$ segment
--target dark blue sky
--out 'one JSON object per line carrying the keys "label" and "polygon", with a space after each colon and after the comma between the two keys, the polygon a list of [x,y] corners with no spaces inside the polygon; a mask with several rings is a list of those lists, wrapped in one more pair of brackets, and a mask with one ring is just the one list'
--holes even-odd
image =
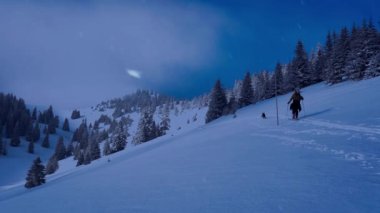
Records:
{"label": "dark blue sky", "polygon": [[[354,22],[360,25],[363,19],[371,19],[378,24],[380,17],[380,1],[372,0],[366,0],[362,1],[352,0],[343,1],[335,0],[313,0],[277,1],[273,0],[259,1],[222,1],[212,0],[207,3],[223,11],[224,14],[233,20],[221,33],[221,39],[219,44],[218,61],[205,69],[208,75],[195,76],[189,72],[189,78],[199,80],[194,82],[194,86],[199,84],[200,80],[203,85],[212,86],[209,81],[215,81],[216,78],[220,78],[226,87],[231,87],[235,79],[241,78],[248,69],[251,72],[256,72],[264,69],[269,70],[273,70],[276,62],[286,63],[291,60],[297,40],[303,40],[308,52],[312,51],[318,44],[323,44],[328,31],[339,30],[343,26],[351,26]],[[205,87],[201,85],[197,91],[198,93],[204,91]],[[176,92],[182,95],[186,95],[186,90],[180,90]],[[169,93],[170,88],[166,89]]]}
{"label": "dark blue sky", "polygon": [[94,105],[102,100],[120,96],[140,88],[152,89],[179,97],[192,97],[209,91],[218,77],[226,87],[231,87],[235,79],[241,79],[246,71],[256,72],[265,69],[272,71],[276,62],[286,63],[292,58],[296,41],[302,39],[309,53],[318,43],[324,43],[327,31],[338,30],[343,26],[351,26],[352,22],[360,23],[364,18],[371,19],[377,23],[380,19],[380,0],[364,0],[360,1],[316,0],[278,1],[271,0],[255,1],[151,1],[147,0],[131,1],[69,0],[65,1],[47,0],[0,0],[0,87],[0,91],[13,93],[24,98],[30,103],[44,105],[51,104],[63,107],[69,107]]}

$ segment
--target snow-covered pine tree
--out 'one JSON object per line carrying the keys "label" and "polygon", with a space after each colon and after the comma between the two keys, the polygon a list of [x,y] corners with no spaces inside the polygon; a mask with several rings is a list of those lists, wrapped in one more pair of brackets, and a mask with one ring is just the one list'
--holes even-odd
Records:
{"label": "snow-covered pine tree", "polygon": [[284,92],[284,78],[282,70],[283,69],[281,64],[279,63],[277,63],[275,68],[274,73],[272,76],[271,81],[271,89],[272,87],[271,93],[273,97],[276,93],[279,94],[283,94]]}
{"label": "snow-covered pine tree", "polygon": [[49,148],[50,146],[49,138],[49,134],[50,133],[46,132],[45,136],[41,145],[41,146],[45,148]]}
{"label": "snow-covered pine tree", "polygon": [[46,166],[46,173],[47,175],[55,173],[58,170],[59,166],[57,156],[55,154],[50,157],[48,162]]}
{"label": "snow-covered pine tree", "polygon": [[341,31],[335,45],[334,46],[332,58],[332,63],[333,71],[330,75],[328,79],[328,82],[333,84],[338,83],[339,83],[345,80],[345,71],[344,69],[346,65],[348,54],[350,50],[350,43],[349,32],[348,30],[345,26]]}
{"label": "snow-covered pine tree", "polygon": [[88,145],[89,135],[87,124],[86,120],[85,122],[84,120],[79,127],[77,132],[79,145],[80,145],[80,149],[84,150],[86,149]]}
{"label": "snow-covered pine tree", "polygon": [[62,136],[59,136],[58,140],[56,144],[55,150],[55,154],[54,155],[56,156],[57,160],[61,160],[65,158],[66,156],[66,148],[64,144],[64,140]]}
{"label": "snow-covered pine tree", "polygon": [[371,19],[368,24],[368,26],[365,32],[366,32],[366,37],[365,41],[364,41],[366,45],[364,49],[365,56],[366,68],[364,75],[365,78],[369,78],[379,76],[379,61],[380,55],[379,57],[380,51],[380,32],[378,32]]}
{"label": "snow-covered pine tree", "polygon": [[53,119],[51,119],[48,124],[47,129],[47,130],[49,133],[50,134],[54,134],[56,133],[56,129],[55,125],[56,127],[55,120]]}
{"label": "snow-covered pine tree", "polygon": [[311,73],[307,54],[304,48],[302,41],[298,41],[296,47],[295,51],[295,55],[293,59],[289,68],[288,77],[293,88],[299,88],[304,87],[310,85]]}
{"label": "snow-covered pine tree", "polygon": [[83,163],[83,165],[87,165],[91,163],[92,159],[91,158],[91,153],[89,149],[86,149],[83,154],[84,154]]}
{"label": "snow-covered pine tree", "polygon": [[103,149],[103,155],[106,156],[111,154],[112,152],[110,145],[109,139],[108,138],[104,144]]}
{"label": "snow-covered pine tree", "polygon": [[346,63],[344,69],[344,73],[347,78],[353,80],[358,80],[363,78],[365,69],[366,68],[364,50],[363,52],[364,46],[364,40],[365,34],[364,30],[353,25],[352,29],[351,30],[351,34],[349,44],[350,42],[350,48],[349,52],[347,56]]}
{"label": "snow-covered pine tree", "polygon": [[21,141],[20,142],[19,127],[19,122],[17,122],[14,129],[12,137],[10,143],[10,145],[14,147],[18,147],[20,145]]}
{"label": "snow-covered pine tree", "polygon": [[247,72],[243,80],[241,89],[240,93],[240,97],[238,100],[239,108],[247,106],[253,103],[253,97],[254,97],[252,84],[251,80],[251,76],[250,72]]}
{"label": "snow-covered pine tree", "polygon": [[265,99],[267,87],[267,77],[265,73],[267,71],[262,71],[260,72],[255,74],[254,79],[254,89],[255,93],[254,97],[255,101],[260,101]]}
{"label": "snow-covered pine tree", "polygon": [[64,123],[62,129],[62,130],[66,131],[70,131],[68,119],[66,118],[65,117]]}
{"label": "snow-covered pine tree", "polygon": [[74,158],[73,156],[74,161],[75,160],[78,160],[80,157],[81,151],[80,146],[77,142],[73,142],[76,143],[72,145],[74,146],[73,153]]}
{"label": "snow-covered pine tree", "polygon": [[72,120],[77,119],[81,117],[80,112],[79,110],[73,110],[71,117],[71,119],[74,119]]}
{"label": "snow-covered pine tree", "polygon": [[168,103],[167,105],[166,103],[162,110],[160,126],[160,131],[162,135],[166,134],[166,131],[170,129],[170,111]]}
{"label": "snow-covered pine tree", "polygon": [[135,144],[135,145],[143,143],[153,139],[158,136],[155,134],[157,133],[156,129],[156,125],[153,118],[153,114],[151,110],[144,110],[142,113],[142,114],[139,121],[138,128],[137,132],[133,140],[133,144]]}
{"label": "snow-covered pine tree", "polygon": [[34,142],[38,142],[40,139],[40,127],[37,121],[36,120],[33,130],[33,140]]}
{"label": "snow-covered pine tree", "polygon": [[[235,113],[239,107],[239,105],[236,99],[234,94],[232,92],[231,94],[229,100],[226,107],[226,113],[224,114],[235,114]],[[194,119],[193,117],[193,121],[195,121]]]}
{"label": "snow-covered pine tree", "polygon": [[323,73],[325,68],[326,62],[326,58],[322,47],[318,46],[316,51],[311,58],[310,64],[311,74],[311,84],[319,83],[319,82],[323,81]]}
{"label": "snow-covered pine tree", "polygon": [[25,139],[30,142],[31,141],[34,139],[33,136],[33,124],[34,123],[30,122],[27,128],[26,135]]}
{"label": "snow-covered pine tree", "polygon": [[55,116],[53,120],[53,123],[55,128],[59,128],[59,117],[57,116]]}
{"label": "snow-covered pine tree", "polygon": [[41,161],[39,157],[37,157],[34,161],[29,171],[28,172],[26,179],[25,187],[27,188],[31,188],[45,183],[45,168],[41,163]]}
{"label": "snow-covered pine tree", "polygon": [[101,153],[98,140],[97,139],[97,134],[95,134],[93,133],[90,138],[88,149],[89,153],[90,151],[91,160],[95,160],[100,158],[101,157]]}
{"label": "snow-covered pine tree", "polygon": [[[242,80],[235,80],[234,85],[232,90],[232,94],[235,96],[236,102],[240,97],[240,93],[242,89]],[[253,87],[252,77],[251,79],[252,89]]]}
{"label": "snow-covered pine tree", "polygon": [[74,142],[70,142],[67,147],[66,150],[66,157],[69,157],[73,155],[74,148],[73,143]]}
{"label": "snow-covered pine tree", "polygon": [[29,110],[25,111],[24,110],[21,114],[20,123],[21,124],[20,127],[20,136],[26,136],[27,132],[29,127],[33,127],[30,125],[32,125],[32,121],[31,119]]}
{"label": "snow-covered pine tree", "polygon": [[37,110],[35,106],[32,112],[31,119],[34,121],[38,120],[37,119]]}
{"label": "snow-covered pine tree", "polygon": [[226,106],[227,106],[227,101],[225,93],[223,88],[222,87],[220,80],[217,80],[211,93],[209,106],[208,110],[206,114],[206,123],[208,123],[222,116]]}
{"label": "snow-covered pine tree", "polygon": [[324,47],[325,61],[325,65],[323,69],[322,78],[324,81],[328,81],[331,72],[332,74],[333,70],[332,63],[333,47],[334,47],[332,35],[329,31],[326,38],[326,42]]}
{"label": "snow-covered pine tree", "polygon": [[371,59],[368,65],[368,67],[365,72],[365,78],[371,78],[375,77],[380,76],[380,52],[376,54],[378,55],[374,55]]}
{"label": "snow-covered pine tree", "polygon": [[268,71],[264,71],[263,74],[264,80],[263,84],[264,82],[264,99],[268,99],[273,97],[274,95],[271,89],[272,88],[271,81],[271,76],[269,72]]}
{"label": "snow-covered pine tree", "polygon": [[125,148],[127,144],[127,137],[122,127],[119,127],[119,128],[113,141],[113,146],[112,148],[113,152],[117,152],[125,149]]}
{"label": "snow-covered pine tree", "polygon": [[84,161],[85,159],[83,151],[79,150],[77,160],[78,158],[76,166],[79,166],[84,164]]}

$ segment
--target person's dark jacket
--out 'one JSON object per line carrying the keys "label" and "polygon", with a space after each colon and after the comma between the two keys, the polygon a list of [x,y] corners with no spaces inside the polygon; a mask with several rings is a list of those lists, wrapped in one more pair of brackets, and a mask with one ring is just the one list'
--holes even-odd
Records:
{"label": "person's dark jacket", "polygon": [[288,105],[291,101],[293,103],[290,105],[290,109],[293,111],[300,111],[302,110],[301,106],[300,101],[304,99],[299,92],[294,92],[289,101],[288,100]]}

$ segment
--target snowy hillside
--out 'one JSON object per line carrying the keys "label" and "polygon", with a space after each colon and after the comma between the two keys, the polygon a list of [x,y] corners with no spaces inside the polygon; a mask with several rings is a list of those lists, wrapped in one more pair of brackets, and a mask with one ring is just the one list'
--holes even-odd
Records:
{"label": "snowy hillside", "polygon": [[[80,119],[69,119],[69,121],[71,132],[67,132],[57,127],[57,133],[49,135],[50,144],[49,148],[41,148],[43,137],[35,143],[35,149],[33,154],[27,153],[28,146],[29,142],[25,140],[25,137],[22,137],[20,147],[8,147],[8,156],[0,158],[0,168],[7,170],[7,175],[0,175],[0,190],[24,185],[26,174],[33,161],[38,155],[41,159],[45,166],[49,158],[53,155],[59,136],[63,136],[65,145],[68,146],[72,139],[74,130],[77,129],[84,120],[93,125],[96,120],[102,115],[106,115],[112,118],[113,108],[100,111],[91,107],[79,109],[82,115]],[[179,104],[175,104],[169,113],[170,121],[170,128],[167,132],[168,135],[175,135],[180,134],[198,127],[204,124],[204,116],[206,112],[207,108],[184,107]],[[128,130],[130,137],[127,138],[128,148],[132,146],[131,142],[137,130],[137,126],[140,118],[140,113],[134,112],[132,113],[128,113],[116,119],[118,122],[123,117],[129,116],[133,121]],[[60,166],[58,173],[65,173],[69,170],[75,170],[77,163],[71,160],[71,163],[60,161],[60,164],[67,165],[66,167]],[[72,110],[63,110],[55,109],[55,113],[61,118],[60,128],[62,126],[64,118],[70,118],[71,116]],[[160,116],[157,109],[154,115],[156,122],[160,122]],[[108,129],[110,125],[101,125],[99,129]],[[40,124],[41,126],[41,135],[45,135],[42,130],[46,125]],[[39,107],[40,112],[48,108],[46,107]],[[35,106],[29,106],[32,110]],[[101,143],[102,148],[103,143]]]}
{"label": "snowy hillside", "polygon": [[[86,166],[72,169],[73,159],[67,159],[60,163],[61,169],[55,174],[48,176],[46,184],[29,190],[21,186],[8,187],[0,189],[0,209],[5,212],[87,212],[335,212],[377,212],[380,208],[380,103],[380,78],[356,82],[347,82],[331,86],[320,84],[306,88],[301,92],[305,99],[300,121],[290,120],[291,114],[286,103],[290,94],[279,97],[280,126],[276,126],[275,100],[271,99],[239,110],[235,119],[232,115],[221,118],[203,126],[195,126],[182,134],[168,134],[152,141],[135,147],[130,147],[107,158],[102,158]],[[268,119],[260,119],[263,111],[267,114]]]}

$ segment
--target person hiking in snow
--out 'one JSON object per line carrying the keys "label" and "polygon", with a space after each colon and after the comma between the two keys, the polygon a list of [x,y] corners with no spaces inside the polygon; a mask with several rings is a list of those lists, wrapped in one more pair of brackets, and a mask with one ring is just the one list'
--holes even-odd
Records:
{"label": "person hiking in snow", "polygon": [[301,95],[299,89],[295,89],[294,93],[293,94],[288,102],[289,105],[291,101],[290,109],[292,110],[293,117],[291,118],[295,119],[298,119],[298,114],[302,109],[301,110],[301,105],[300,100],[301,102],[304,98]]}

